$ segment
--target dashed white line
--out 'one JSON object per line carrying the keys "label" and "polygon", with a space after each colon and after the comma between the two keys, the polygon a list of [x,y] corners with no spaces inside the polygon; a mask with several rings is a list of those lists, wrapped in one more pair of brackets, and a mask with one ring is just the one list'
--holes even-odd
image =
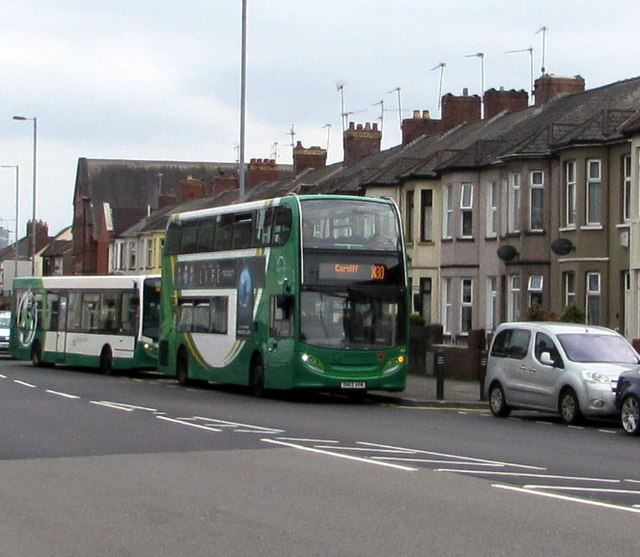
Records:
{"label": "dashed white line", "polygon": [[47,393],[66,398],[71,399],[79,399],[80,397],[76,395],[73,395],[68,393],[60,392],[52,390],[46,390]]}
{"label": "dashed white line", "polygon": [[23,381],[14,379],[13,381],[18,384],[24,386],[31,388],[36,388],[36,385],[31,384]]}
{"label": "dashed white line", "polygon": [[2,374],[0,374],[0,379],[7,379],[7,376]]}
{"label": "dashed white line", "polygon": [[140,410],[152,412],[156,412],[157,410],[152,408],[144,407],[109,401],[90,401],[90,403],[96,405],[129,412],[133,412],[135,410]]}

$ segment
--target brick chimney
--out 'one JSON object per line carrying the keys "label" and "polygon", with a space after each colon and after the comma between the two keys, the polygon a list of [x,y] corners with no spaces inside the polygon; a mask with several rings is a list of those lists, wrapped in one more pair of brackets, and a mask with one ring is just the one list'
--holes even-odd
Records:
{"label": "brick chimney", "polygon": [[212,194],[210,194],[214,197],[225,191],[231,191],[239,188],[239,181],[237,173],[235,170],[226,170],[218,169],[218,175],[213,178],[211,182]]}
{"label": "brick chimney", "polygon": [[205,185],[202,180],[196,179],[189,175],[187,178],[179,182],[180,188],[180,203],[190,199],[199,199],[205,197]]}
{"label": "brick chimney", "polygon": [[407,145],[419,137],[426,135],[436,135],[440,134],[442,120],[432,120],[428,110],[414,110],[412,118],[402,120],[402,144]]}
{"label": "brick chimney", "polygon": [[546,74],[537,79],[534,84],[535,107],[539,107],[558,97],[585,92],[585,79],[578,75],[573,77],[558,77]]}
{"label": "brick chimney", "polygon": [[442,97],[442,131],[443,133],[453,128],[465,123],[472,123],[481,120],[481,98],[477,95],[468,95],[468,90],[465,88],[462,96],[455,96],[450,93]]}
{"label": "brick chimney", "polygon": [[[39,251],[45,247],[49,243],[48,226],[46,222],[39,220],[35,220],[36,245],[36,251]],[[27,234],[29,250],[29,254],[32,254],[33,228],[32,223],[34,222],[30,219],[27,223]]]}
{"label": "brick chimney", "polygon": [[344,161],[344,165],[351,165],[365,157],[380,152],[382,132],[378,130],[377,123],[371,124],[367,122],[364,127],[359,123],[356,128],[354,123],[350,122],[349,127],[344,133],[343,139]]}
{"label": "brick chimney", "polygon": [[319,169],[326,166],[327,150],[317,146],[313,146],[305,149],[299,140],[293,150],[293,157],[294,173],[296,176],[306,169]]}
{"label": "brick chimney", "polygon": [[248,179],[247,181],[249,190],[259,184],[267,182],[272,182],[278,179],[277,165],[274,159],[256,159],[254,158],[250,160],[248,168]]}
{"label": "brick chimney", "polygon": [[490,119],[504,111],[509,112],[513,112],[527,108],[529,100],[527,92],[523,90],[518,91],[514,90],[505,91],[502,87],[500,90],[492,89],[485,92],[483,99],[484,105],[485,119]]}
{"label": "brick chimney", "polygon": [[158,208],[162,208],[173,205],[177,204],[178,200],[177,195],[175,191],[171,191],[166,193],[161,194],[158,199]]}

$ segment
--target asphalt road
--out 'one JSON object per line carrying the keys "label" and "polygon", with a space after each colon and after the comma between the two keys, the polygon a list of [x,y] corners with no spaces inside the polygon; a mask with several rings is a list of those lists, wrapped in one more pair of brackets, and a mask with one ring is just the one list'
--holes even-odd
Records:
{"label": "asphalt road", "polygon": [[626,437],[614,423],[591,424],[582,428],[567,428],[551,417],[523,413],[504,421],[492,417],[486,412],[397,407],[369,401],[357,403],[335,396],[277,396],[261,400],[250,397],[244,390],[218,387],[181,388],[172,380],[153,375],[109,377],[79,370],[36,368],[27,363],[0,359],[0,556],[317,556],[564,556],[630,553],[639,547],[640,489],[639,440]]}

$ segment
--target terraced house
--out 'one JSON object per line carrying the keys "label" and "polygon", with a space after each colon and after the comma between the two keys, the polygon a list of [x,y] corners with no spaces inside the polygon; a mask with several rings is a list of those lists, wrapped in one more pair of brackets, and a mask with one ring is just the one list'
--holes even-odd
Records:
{"label": "terraced house", "polygon": [[[640,276],[640,188],[638,167],[640,147],[640,77],[586,91],[584,78],[543,75],[535,83],[534,100],[524,91],[489,90],[483,95],[445,95],[442,99],[442,119],[431,119],[427,111],[415,111],[413,117],[403,121],[403,144],[381,152],[381,132],[375,124],[350,125],[344,134],[344,161],[326,166],[326,150],[294,146],[293,175],[264,181],[248,191],[247,200],[293,193],[342,193],[393,197],[403,213],[405,238],[411,258],[411,289],[413,310],[422,314],[427,323],[441,323],[448,337],[465,337],[472,328],[491,331],[502,321],[559,315],[571,303],[584,311],[588,322],[618,329],[629,338],[640,338],[639,300]],[[112,254],[116,243],[130,243],[152,232],[157,241],[162,229],[137,225],[112,240]],[[208,206],[229,203],[228,195],[200,201]],[[155,222],[153,212],[146,222]]]}

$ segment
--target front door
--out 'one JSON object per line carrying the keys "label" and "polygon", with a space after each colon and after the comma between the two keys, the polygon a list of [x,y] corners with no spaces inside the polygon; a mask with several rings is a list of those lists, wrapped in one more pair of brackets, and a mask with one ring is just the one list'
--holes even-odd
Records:
{"label": "front door", "polygon": [[66,339],[67,311],[68,299],[66,295],[52,295],[50,298],[50,310],[51,314],[50,329],[55,339],[55,344],[56,362],[60,363],[64,362],[66,349]]}
{"label": "front door", "polygon": [[267,340],[267,348],[265,356],[265,387],[270,388],[289,388],[291,384],[291,376],[293,372],[291,368],[294,351],[294,297],[290,295],[271,295],[270,306],[269,334]]}

